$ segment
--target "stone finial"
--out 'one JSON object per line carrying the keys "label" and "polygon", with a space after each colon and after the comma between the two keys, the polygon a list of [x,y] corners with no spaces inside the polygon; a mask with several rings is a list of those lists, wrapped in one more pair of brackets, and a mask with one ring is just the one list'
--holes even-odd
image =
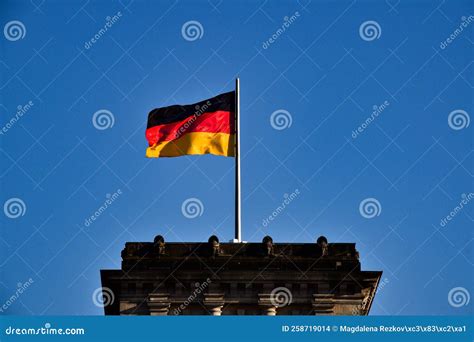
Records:
{"label": "stone finial", "polygon": [[328,241],[326,237],[325,236],[321,236],[317,239],[317,243],[320,248],[321,248],[322,252],[322,256],[327,256],[328,254]]}
{"label": "stone finial", "polygon": [[157,235],[156,237],[155,235],[154,242],[155,244],[160,243],[164,243],[165,241],[163,236],[161,235]]}
{"label": "stone finial", "polygon": [[273,240],[270,236],[269,237],[268,235],[263,238],[262,243],[265,253],[266,256],[270,256],[274,255]]}
{"label": "stone finial", "polygon": [[215,257],[219,255],[220,253],[220,246],[218,237],[216,235],[212,235],[209,239],[208,242],[211,247],[212,251],[212,256]]}
{"label": "stone finial", "polygon": [[154,239],[154,247],[158,254],[159,255],[164,255],[165,253],[165,241],[163,236],[159,235],[157,235]]}

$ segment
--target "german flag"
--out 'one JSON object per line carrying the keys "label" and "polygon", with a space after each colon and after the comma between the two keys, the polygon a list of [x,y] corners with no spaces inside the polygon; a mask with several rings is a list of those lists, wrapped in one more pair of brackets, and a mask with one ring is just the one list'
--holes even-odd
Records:
{"label": "german flag", "polygon": [[146,134],[149,145],[146,152],[146,157],[150,158],[169,157],[174,157],[186,155],[192,155],[211,154],[231,157],[235,156],[234,145],[235,123],[235,92],[233,91],[193,104],[187,105],[175,105],[154,109],[149,113]]}

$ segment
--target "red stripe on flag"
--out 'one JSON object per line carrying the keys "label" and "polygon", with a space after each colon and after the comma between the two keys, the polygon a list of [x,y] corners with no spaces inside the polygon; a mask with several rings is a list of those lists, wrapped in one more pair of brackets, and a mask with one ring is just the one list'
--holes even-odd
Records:
{"label": "red stripe on flag", "polygon": [[160,125],[148,128],[146,131],[146,138],[150,146],[160,142],[173,140],[178,138],[187,133],[194,132],[223,133],[234,134],[235,128],[235,116],[233,112],[225,111],[218,111],[210,113],[203,113],[200,115],[193,115],[181,121],[167,124]]}

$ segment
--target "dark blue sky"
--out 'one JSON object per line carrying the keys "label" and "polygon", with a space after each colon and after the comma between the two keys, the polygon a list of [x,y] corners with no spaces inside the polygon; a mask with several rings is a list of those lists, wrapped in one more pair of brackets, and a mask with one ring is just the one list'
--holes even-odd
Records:
{"label": "dark blue sky", "polygon": [[[120,267],[120,253],[126,241],[151,241],[159,233],[168,241],[205,241],[213,233],[225,241],[233,238],[233,158],[200,156],[145,160],[146,141],[144,134],[147,114],[151,108],[180,103],[193,103],[232,89],[237,74],[241,79],[241,117],[243,232],[246,241],[260,241],[267,233],[277,242],[313,242],[322,234],[331,242],[356,242],[364,269],[385,271],[371,314],[466,314],[472,311],[472,303],[457,304],[451,293],[458,291],[465,299],[473,289],[473,152],[472,124],[468,125],[473,112],[473,4],[468,1],[299,1],[178,1],[67,2],[49,1],[43,3],[2,1],[0,13],[2,29],[0,66],[1,78],[0,133],[1,235],[0,295],[1,305],[17,292],[18,285],[33,280],[26,290],[5,308],[1,314],[103,314],[91,297],[100,285],[99,270]],[[201,201],[202,215],[189,219],[182,214],[182,204],[191,197]],[[268,225],[263,222],[295,190],[299,194]],[[182,34],[184,24],[196,20],[197,36]],[[366,199],[375,204],[375,213],[362,209]],[[272,122],[271,118],[291,118],[291,125]],[[95,215],[108,198],[110,202],[101,214]],[[94,214],[96,221],[85,223]]]}

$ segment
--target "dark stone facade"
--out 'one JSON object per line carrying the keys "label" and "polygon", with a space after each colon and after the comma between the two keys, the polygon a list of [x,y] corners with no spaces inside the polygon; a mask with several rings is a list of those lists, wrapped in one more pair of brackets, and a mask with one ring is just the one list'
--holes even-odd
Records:
{"label": "dark stone facade", "polygon": [[261,243],[219,243],[218,237],[212,236],[207,243],[165,243],[164,238],[158,235],[153,243],[127,242],[122,253],[122,270],[101,270],[102,286],[109,296],[104,310],[106,315],[368,315],[382,272],[378,271],[361,271],[358,253],[354,243],[327,243],[326,238],[320,237],[316,243],[273,243],[272,238],[267,236]]}

